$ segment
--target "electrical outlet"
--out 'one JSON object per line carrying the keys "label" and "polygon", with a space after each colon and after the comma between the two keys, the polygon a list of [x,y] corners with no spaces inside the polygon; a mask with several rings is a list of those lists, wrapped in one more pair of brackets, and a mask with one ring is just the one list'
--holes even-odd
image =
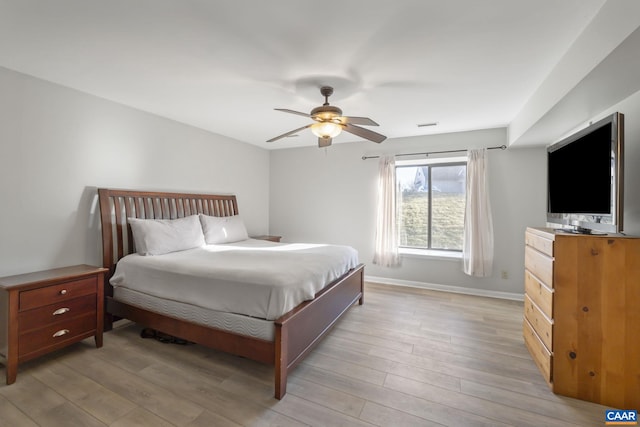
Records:
{"label": "electrical outlet", "polygon": [[502,270],[501,273],[501,278],[506,280],[507,278],[508,280],[508,274],[507,270]]}

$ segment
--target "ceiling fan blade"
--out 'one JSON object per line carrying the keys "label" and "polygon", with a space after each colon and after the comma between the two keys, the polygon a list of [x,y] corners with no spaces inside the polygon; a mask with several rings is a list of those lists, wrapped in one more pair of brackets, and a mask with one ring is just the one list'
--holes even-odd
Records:
{"label": "ceiling fan blade", "polygon": [[276,137],[267,140],[267,142],[273,142],[280,139],[296,133],[312,126],[312,124],[308,124],[308,125],[301,127],[285,133]]}
{"label": "ceiling fan blade", "polygon": [[318,140],[318,147],[321,148],[327,147],[331,145],[332,143],[332,138],[325,138],[319,137]]}
{"label": "ceiling fan blade", "polygon": [[345,124],[343,129],[348,132],[374,142],[379,143],[383,142],[386,138],[386,136],[380,134],[375,132],[368,129],[362,128],[348,123]]}
{"label": "ceiling fan blade", "polygon": [[345,116],[340,118],[345,120],[341,120],[343,124],[347,124],[348,123],[357,125],[374,126],[379,126],[378,123],[367,117],[351,117]]}
{"label": "ceiling fan blade", "polygon": [[311,116],[307,113],[300,112],[293,110],[287,109],[275,108],[275,110],[289,113],[299,115],[306,117],[310,117]]}

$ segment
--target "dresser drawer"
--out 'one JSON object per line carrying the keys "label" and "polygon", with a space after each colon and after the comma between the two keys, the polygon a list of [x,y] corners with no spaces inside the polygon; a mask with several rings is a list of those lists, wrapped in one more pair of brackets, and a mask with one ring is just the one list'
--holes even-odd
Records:
{"label": "dresser drawer", "polygon": [[541,371],[545,380],[550,384],[552,379],[552,355],[539,338],[533,328],[526,319],[523,322],[523,334],[525,343],[536,364]]}
{"label": "dresser drawer", "polygon": [[529,246],[525,247],[525,268],[550,288],[553,288],[553,259]]}
{"label": "dresser drawer", "polygon": [[534,329],[538,336],[549,350],[553,352],[552,342],[553,324],[551,320],[550,321],[526,294],[524,299],[525,313],[525,317],[530,324]]}
{"label": "dresser drawer", "polygon": [[74,341],[80,336],[85,334],[92,333],[96,330],[97,321],[95,312],[78,317],[72,318],[64,322],[59,322],[20,335],[20,339],[18,349],[18,356],[21,357],[33,352],[38,351],[70,341]]}
{"label": "dresser drawer", "polygon": [[20,312],[18,316],[19,333],[22,334],[30,330],[65,321],[72,318],[91,313],[96,316],[96,295],[92,294],[84,296],[34,309]]}
{"label": "dresser drawer", "polygon": [[19,303],[19,310],[22,311],[44,306],[59,302],[69,300],[81,296],[96,293],[97,285],[97,278],[94,276],[87,278],[64,282],[57,284],[27,291],[20,292]]}
{"label": "dresser drawer", "polygon": [[528,231],[525,234],[525,244],[548,256],[553,257],[554,255],[554,241],[552,240]]}
{"label": "dresser drawer", "polygon": [[541,282],[533,275],[529,271],[525,269],[525,292],[531,299],[541,310],[548,318],[553,318],[553,291],[549,289],[546,285]]}

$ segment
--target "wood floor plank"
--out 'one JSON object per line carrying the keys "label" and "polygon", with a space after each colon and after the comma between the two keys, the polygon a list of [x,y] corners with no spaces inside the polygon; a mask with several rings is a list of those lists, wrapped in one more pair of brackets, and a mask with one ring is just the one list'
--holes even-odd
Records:
{"label": "wood floor plank", "polygon": [[0,393],[10,402],[18,408],[24,413],[29,415],[34,421],[42,418],[42,414],[67,402],[66,399],[54,390],[45,385],[36,379],[27,371],[21,373],[18,377],[18,381],[10,386],[4,385],[0,386]]}
{"label": "wood floor plank", "polygon": [[473,380],[478,383],[494,386],[499,388],[545,399],[557,400],[557,396],[551,393],[547,385],[537,372],[531,372],[529,376],[523,376],[519,378],[510,378],[499,374],[451,365],[444,363],[435,363],[431,369],[421,368],[385,358],[380,358],[367,354],[366,355],[334,346],[324,344],[315,351],[321,353],[328,357],[343,358],[352,362],[404,377],[416,379],[425,383],[455,391],[460,391],[461,379]]}
{"label": "wood floor plank", "polygon": [[[243,425],[267,426],[272,424],[286,426],[298,426],[302,424],[269,409],[278,402],[273,397],[273,385],[262,382],[256,382],[254,377],[249,377],[244,374],[252,382],[245,382],[242,387],[236,393],[234,388],[229,386],[229,377],[222,382],[212,379],[198,371],[184,368],[178,365],[158,365],[152,365],[138,373],[141,380],[160,389],[169,389],[180,397],[224,418],[233,422]],[[242,358],[242,362],[255,363]],[[235,375],[243,375],[240,369]]]}
{"label": "wood floor plank", "polygon": [[540,414],[514,408],[501,403],[452,392],[447,390],[432,386],[410,379],[393,375],[389,375],[384,387],[390,389],[453,408],[466,411],[479,416],[495,420],[495,422],[503,422],[521,427],[538,427],[542,425],[546,427],[557,427],[578,426],[580,423],[569,423]]}
{"label": "wood floor plank", "polygon": [[369,334],[354,332],[339,328],[335,328],[330,337],[340,338],[346,340],[350,340],[354,342],[361,342],[367,344],[390,348],[397,351],[402,351],[408,353],[412,353],[414,346],[412,343],[402,341],[401,339],[391,339],[387,337],[379,336],[373,333]]}
{"label": "wood floor plank", "polygon": [[65,365],[57,363],[32,373],[35,378],[60,394],[66,399],[81,408],[89,414],[108,425],[125,415],[137,407],[134,403],[103,387],[99,384]]}
{"label": "wood floor plank", "polygon": [[470,357],[480,357],[491,360],[496,358],[500,359],[511,360],[516,363],[528,362],[531,358],[529,354],[524,352],[520,347],[500,347],[496,345],[483,345],[481,341],[476,345],[462,345],[451,342],[432,342],[426,344],[414,345],[414,349],[411,353],[418,354],[424,354],[424,350],[431,351],[437,351],[442,353]]}
{"label": "wood floor plank", "polygon": [[345,318],[343,322],[338,323],[335,329],[342,329],[357,333],[393,339],[408,343],[418,343],[422,340],[427,341],[434,341],[451,342],[451,336],[441,331],[429,331],[415,327],[403,328],[399,328],[392,322],[382,320],[365,310],[363,314],[359,316],[355,315]]}
{"label": "wood floor plank", "polygon": [[170,427],[175,426],[164,419],[141,407],[136,408],[110,425],[110,427],[146,427],[150,426],[159,427]]}
{"label": "wood floor plank", "polygon": [[525,377],[531,377],[536,378],[539,373],[533,364],[525,370],[515,367],[484,360],[458,356],[454,355],[448,358],[443,355],[435,353],[434,358],[429,355],[421,355],[401,353],[381,348],[371,348],[370,355],[399,361],[405,364],[419,368],[444,372],[449,372],[464,369],[469,369],[481,372],[494,372],[499,371],[501,376],[519,379]]}
{"label": "wood floor plank", "polygon": [[388,407],[382,406],[372,402],[366,402],[360,417],[364,420],[381,427],[391,426],[398,427],[413,427],[417,426],[426,427],[433,427],[444,426],[444,424],[437,423],[402,412]]}
{"label": "wood floor plank", "polygon": [[70,402],[67,401],[63,404],[39,413],[34,419],[39,425],[49,427],[104,427],[108,425],[101,422]]}
{"label": "wood floor plank", "polygon": [[320,405],[315,404],[310,401],[292,394],[287,396],[282,401],[277,404],[277,411],[290,417],[298,420],[309,425],[326,426],[338,426],[369,427],[373,425],[356,417],[352,417]]}
{"label": "wood floor plank", "polygon": [[197,419],[190,423],[187,427],[213,427],[211,426],[220,427],[241,427],[242,425],[232,421],[222,416],[207,410],[205,410]]}
{"label": "wood floor plank", "polygon": [[6,398],[4,396],[0,396],[0,427],[14,427],[18,426],[25,427],[37,427],[37,424],[26,414],[13,404]]}
{"label": "wood floor plank", "polygon": [[62,363],[64,363],[111,391],[157,415],[175,425],[180,426],[186,425],[194,420],[203,412],[203,408],[196,404],[169,390],[154,385],[135,375],[117,366],[117,360],[110,364],[98,359],[86,359],[70,358]]}
{"label": "wood floor plank", "polygon": [[503,423],[444,405],[381,386],[374,385],[342,376],[310,366],[304,363],[299,367],[304,373],[304,377],[311,381],[348,393],[378,404],[430,421],[446,425],[459,426],[497,427],[508,425]]}
{"label": "wood floor plank", "polygon": [[456,391],[460,391],[460,378],[432,370],[423,370],[403,364],[393,360],[372,356],[368,353],[363,353],[351,350],[342,346],[323,343],[314,353],[313,358],[317,354],[321,354],[326,357],[336,359],[337,364],[344,360],[348,360],[352,363],[372,368],[385,373],[392,373],[399,374],[404,371],[408,377],[421,376],[425,382]]}
{"label": "wood floor plank", "polygon": [[344,376],[356,378],[368,383],[380,385],[384,383],[386,373],[369,367],[363,366],[344,360],[336,359],[331,357],[327,357],[320,352],[316,352],[307,358],[306,363],[321,369],[326,369]]}
{"label": "wood floor plank", "polygon": [[340,392],[328,387],[296,377],[294,377],[288,386],[288,393],[298,396],[316,404],[351,417],[358,417],[362,411],[366,401],[363,399],[346,393]]}
{"label": "wood floor plank", "polygon": [[461,392],[466,395],[473,396],[487,400],[498,402],[504,405],[539,414],[546,417],[550,416],[567,422],[585,426],[592,425],[602,425],[604,412],[607,408],[600,405],[591,404],[585,405],[583,401],[559,396],[557,401],[553,402],[543,399],[524,395],[515,391],[503,389],[469,381],[463,380],[461,386]]}
{"label": "wood floor plank", "polygon": [[[523,371],[529,371],[538,372],[537,368],[531,364],[529,359],[496,353],[483,351],[469,352],[462,352],[452,346],[447,347],[441,346],[415,346],[412,354],[418,356],[443,361],[454,364],[458,364],[462,366],[485,370],[498,370],[508,366],[510,370],[515,372],[515,376],[519,377]],[[494,369],[488,369],[486,365],[491,365]]]}
{"label": "wood floor plank", "polygon": [[451,337],[450,344],[458,348],[466,349],[462,351],[467,351],[471,352],[479,350],[484,351],[488,351],[520,357],[527,359],[531,357],[526,348],[522,344],[521,342],[509,343],[502,342],[502,340],[487,341],[479,339],[466,337],[468,338]]}
{"label": "wood floor plank", "polygon": [[[240,395],[269,409],[303,425],[353,425],[362,426],[368,424],[361,422],[358,418],[365,401],[354,396],[302,379],[298,373],[294,372],[289,378],[287,394],[281,401],[276,401],[273,397],[272,385],[267,386],[260,384],[256,386],[251,377],[241,372],[226,380],[222,385],[227,392]],[[324,414],[319,418],[312,414],[317,411]],[[301,401],[303,405],[299,405]]]}
{"label": "wood floor plank", "polygon": [[[280,402],[273,397],[273,367],[195,345],[173,345],[139,337],[142,326],[120,320],[114,330],[105,334],[103,348],[96,349],[93,340],[89,339],[20,366],[17,382],[9,387],[0,383],[0,426],[158,426],[287,427],[348,425],[363,426],[547,426],[557,427],[603,425],[603,406],[554,395],[531,359],[522,339],[523,302],[367,283],[365,305],[352,307],[328,335],[290,375],[287,394]],[[0,365],[0,377],[5,368]]]}

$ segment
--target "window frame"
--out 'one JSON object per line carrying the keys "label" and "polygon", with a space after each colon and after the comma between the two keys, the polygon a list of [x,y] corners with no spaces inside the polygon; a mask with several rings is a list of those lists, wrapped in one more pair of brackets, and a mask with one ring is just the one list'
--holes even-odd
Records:
{"label": "window frame", "polygon": [[[397,180],[397,168],[412,167],[429,166],[427,179],[429,189],[428,194],[428,234],[427,241],[428,247],[405,246],[399,245],[398,249],[400,254],[405,255],[422,257],[427,256],[432,258],[447,259],[458,259],[462,257],[462,249],[435,249],[430,246],[432,246],[433,194],[431,182],[432,174],[432,166],[442,167],[447,166],[464,166],[466,175],[468,167],[468,161],[466,156],[457,156],[453,157],[444,157],[421,159],[401,160],[397,160],[395,167]],[[399,198],[398,195],[401,191],[398,183],[396,187],[396,208],[399,213],[401,210],[401,193]],[[398,223],[398,234],[403,227]],[[399,237],[398,241],[402,240]]]}

